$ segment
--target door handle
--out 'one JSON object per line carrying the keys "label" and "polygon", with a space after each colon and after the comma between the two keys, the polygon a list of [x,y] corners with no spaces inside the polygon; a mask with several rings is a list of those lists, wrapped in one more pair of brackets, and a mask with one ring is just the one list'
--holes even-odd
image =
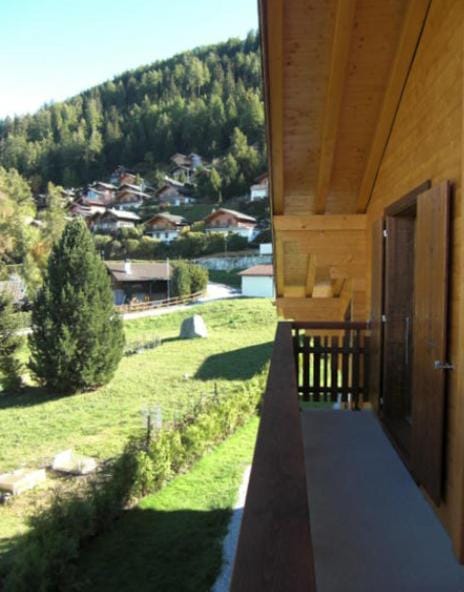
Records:
{"label": "door handle", "polygon": [[434,369],[439,370],[452,370],[454,369],[454,365],[446,362],[441,362],[440,360],[436,360],[434,363]]}

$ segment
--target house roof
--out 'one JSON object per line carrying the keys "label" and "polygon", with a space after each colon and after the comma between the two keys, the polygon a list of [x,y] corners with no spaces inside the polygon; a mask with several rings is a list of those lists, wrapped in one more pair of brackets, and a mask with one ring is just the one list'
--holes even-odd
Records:
{"label": "house roof", "polygon": [[205,219],[205,222],[207,222],[215,217],[220,214],[225,213],[230,215],[240,220],[243,220],[249,222],[256,223],[256,219],[253,217],[234,210],[224,208],[220,208],[210,213]]}
{"label": "house roof", "polygon": [[105,263],[110,273],[117,282],[126,282],[162,280],[166,280],[170,279],[172,272],[172,267],[165,262],[154,262],[150,261],[138,262],[130,262],[130,274],[125,271],[126,261],[106,261]]}
{"label": "house roof", "polygon": [[106,188],[104,189],[116,190],[117,188],[116,186],[112,184],[99,181],[95,181],[92,185],[91,188],[99,186],[102,187]]}
{"label": "house roof", "polygon": [[256,180],[254,180],[256,184],[260,184],[264,181],[268,179],[268,172],[265,172],[254,179]]}
{"label": "house roof", "polygon": [[176,225],[186,225],[187,221],[184,217],[176,215],[171,214],[167,212],[168,213],[159,213],[154,215],[151,219],[147,221],[147,224],[149,224],[156,220],[156,219],[161,218],[164,220],[168,221]]}
{"label": "house roof", "polygon": [[112,209],[108,209],[102,216],[102,217],[108,215],[120,220],[126,220],[133,221],[135,222],[140,220],[140,217],[136,214],[135,213],[122,210]]}
{"label": "house roof", "polygon": [[239,273],[238,275],[243,276],[254,276],[258,277],[260,276],[264,276],[268,277],[273,276],[274,272],[273,269],[273,265],[268,264],[266,265],[259,265],[253,266]]}

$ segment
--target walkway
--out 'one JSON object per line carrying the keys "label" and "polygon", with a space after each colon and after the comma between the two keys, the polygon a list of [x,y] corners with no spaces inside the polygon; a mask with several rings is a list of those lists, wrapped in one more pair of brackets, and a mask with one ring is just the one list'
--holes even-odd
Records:
{"label": "walkway", "polygon": [[464,592],[464,568],[458,564],[453,554],[449,538],[388,440],[374,415],[369,412],[353,412],[311,410],[302,412],[302,419],[309,503],[318,592]]}

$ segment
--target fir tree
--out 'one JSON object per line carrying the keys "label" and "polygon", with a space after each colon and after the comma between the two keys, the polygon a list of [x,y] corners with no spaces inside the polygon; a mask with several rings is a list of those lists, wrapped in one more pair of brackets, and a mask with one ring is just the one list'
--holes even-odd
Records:
{"label": "fir tree", "polygon": [[30,367],[39,380],[50,390],[59,393],[70,393],[106,384],[114,375],[123,352],[124,337],[121,319],[114,309],[112,292],[108,275],[103,262],[98,256],[91,236],[82,220],[75,220],[67,225],[60,239],[53,247],[42,287],[37,294],[32,310],[32,334],[29,341],[32,353]]}
{"label": "fir tree", "polygon": [[22,344],[23,338],[18,336],[19,322],[14,314],[12,299],[9,293],[2,291],[0,293],[0,379],[4,390],[9,391],[15,391],[19,389],[21,385],[21,375],[22,365],[17,358],[18,352]]}

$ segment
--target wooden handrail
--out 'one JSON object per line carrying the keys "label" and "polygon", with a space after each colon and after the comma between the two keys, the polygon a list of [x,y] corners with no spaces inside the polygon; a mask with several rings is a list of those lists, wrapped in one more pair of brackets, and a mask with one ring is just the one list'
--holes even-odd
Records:
{"label": "wooden handrail", "polygon": [[371,327],[369,321],[306,321],[295,321],[291,324],[293,329],[311,329],[316,330],[320,329],[335,330],[367,330]]}
{"label": "wooden handrail", "polygon": [[165,307],[173,305],[183,304],[191,302],[205,294],[203,290],[183,297],[178,297],[162,300],[143,302],[138,302],[131,304],[116,305],[117,312],[133,312]]}
{"label": "wooden handrail", "polygon": [[231,585],[230,592],[312,592],[316,591],[312,543],[311,539],[301,423],[299,410],[291,322],[280,322],[277,329],[253,462]]}

